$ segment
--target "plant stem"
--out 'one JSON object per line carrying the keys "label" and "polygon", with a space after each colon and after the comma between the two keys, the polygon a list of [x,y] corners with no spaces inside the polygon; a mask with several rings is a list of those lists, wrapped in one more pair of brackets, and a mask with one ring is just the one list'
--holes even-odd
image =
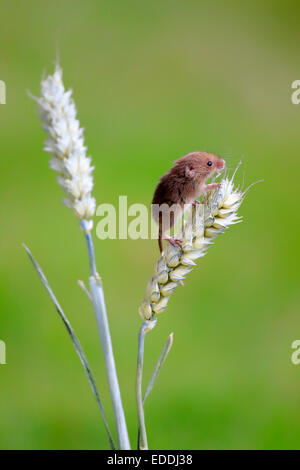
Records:
{"label": "plant stem", "polygon": [[107,374],[111,398],[113,406],[119,444],[119,448],[122,450],[130,450],[130,445],[120,391],[117,375],[111,340],[102,284],[101,279],[97,271],[96,266],[93,242],[90,232],[87,229],[86,221],[82,221],[80,224],[84,232],[88,250],[90,269],[90,285],[92,301],[95,313],[101,342],[103,351]]}
{"label": "plant stem", "polygon": [[142,381],[143,367],[144,347],[145,333],[146,322],[144,322],[141,327],[139,332],[138,343],[138,357],[137,364],[136,387],[136,393],[137,407],[139,426],[139,440],[138,444],[139,450],[148,450],[147,436],[146,432],[144,410],[142,396]]}
{"label": "plant stem", "polygon": [[137,362],[136,385],[136,394],[137,408],[139,428],[138,431],[138,446],[139,450],[148,450],[147,436],[146,431],[144,411],[142,393],[142,382],[143,368],[144,350],[144,346],[145,336],[147,332],[154,328],[157,320],[153,318],[142,323],[139,333],[138,340],[138,355]]}

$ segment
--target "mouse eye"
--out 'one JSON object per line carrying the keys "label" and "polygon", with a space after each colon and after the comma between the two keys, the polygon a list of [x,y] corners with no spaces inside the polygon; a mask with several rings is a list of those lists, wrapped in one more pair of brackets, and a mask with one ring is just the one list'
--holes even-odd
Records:
{"label": "mouse eye", "polygon": [[212,161],[208,161],[207,164],[208,166],[212,166]]}

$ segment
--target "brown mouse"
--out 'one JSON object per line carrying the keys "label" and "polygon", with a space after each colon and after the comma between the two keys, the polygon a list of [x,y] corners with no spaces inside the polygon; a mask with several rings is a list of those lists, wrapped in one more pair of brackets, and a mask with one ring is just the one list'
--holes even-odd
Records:
{"label": "brown mouse", "polygon": [[159,244],[160,252],[163,253],[163,240],[166,240],[173,245],[179,245],[180,241],[166,235],[165,232],[174,226],[175,222],[183,213],[185,205],[194,202],[199,196],[205,192],[218,188],[221,183],[213,183],[206,186],[206,180],[216,172],[223,170],[225,165],[225,161],[217,155],[200,151],[187,154],[174,162],[175,165],[164,175],[161,178],[155,190],[152,202],[152,212],[154,219],[159,224]]}

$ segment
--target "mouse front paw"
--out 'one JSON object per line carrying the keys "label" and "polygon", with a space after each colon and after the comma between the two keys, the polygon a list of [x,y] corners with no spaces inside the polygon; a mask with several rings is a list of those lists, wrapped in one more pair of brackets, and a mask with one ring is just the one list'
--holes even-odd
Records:
{"label": "mouse front paw", "polygon": [[220,189],[220,188],[222,185],[222,183],[214,183],[207,185],[205,188],[206,191],[210,191],[218,189]]}
{"label": "mouse front paw", "polygon": [[173,238],[173,237],[166,236],[164,239],[165,240],[170,244],[175,247],[177,247],[181,248],[182,244],[182,240]]}

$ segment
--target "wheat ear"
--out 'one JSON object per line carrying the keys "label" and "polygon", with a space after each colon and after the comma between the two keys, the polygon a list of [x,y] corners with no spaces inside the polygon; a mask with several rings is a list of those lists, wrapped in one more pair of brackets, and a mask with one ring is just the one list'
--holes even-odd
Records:
{"label": "wheat ear", "polygon": [[174,246],[168,244],[163,254],[159,259],[154,268],[154,272],[149,281],[146,290],[146,294],[139,309],[139,312],[143,320],[150,321],[154,316],[163,312],[166,308],[171,295],[192,269],[196,265],[195,261],[205,255],[208,248],[213,242],[216,237],[224,232],[228,227],[241,221],[241,217],[237,215],[238,210],[243,200],[245,193],[234,187],[233,178],[226,177],[222,180],[220,189],[208,193],[204,199],[204,204],[191,205],[185,214],[185,219],[182,231],[175,237],[182,240],[181,246]]}
{"label": "wheat ear", "polygon": [[43,124],[43,128],[49,137],[45,143],[44,150],[50,154],[51,158],[49,164],[51,169],[58,173],[57,180],[60,185],[66,194],[63,203],[72,210],[80,220],[89,220],[94,216],[96,205],[95,199],[91,194],[93,187],[93,180],[92,173],[94,168],[91,164],[91,158],[87,156],[87,149],[84,144],[83,130],[77,118],[77,112],[75,104],[72,98],[72,90],[65,90],[62,78],[62,69],[57,65],[54,73],[41,81],[41,97],[36,100],[38,104],[40,116]]}

